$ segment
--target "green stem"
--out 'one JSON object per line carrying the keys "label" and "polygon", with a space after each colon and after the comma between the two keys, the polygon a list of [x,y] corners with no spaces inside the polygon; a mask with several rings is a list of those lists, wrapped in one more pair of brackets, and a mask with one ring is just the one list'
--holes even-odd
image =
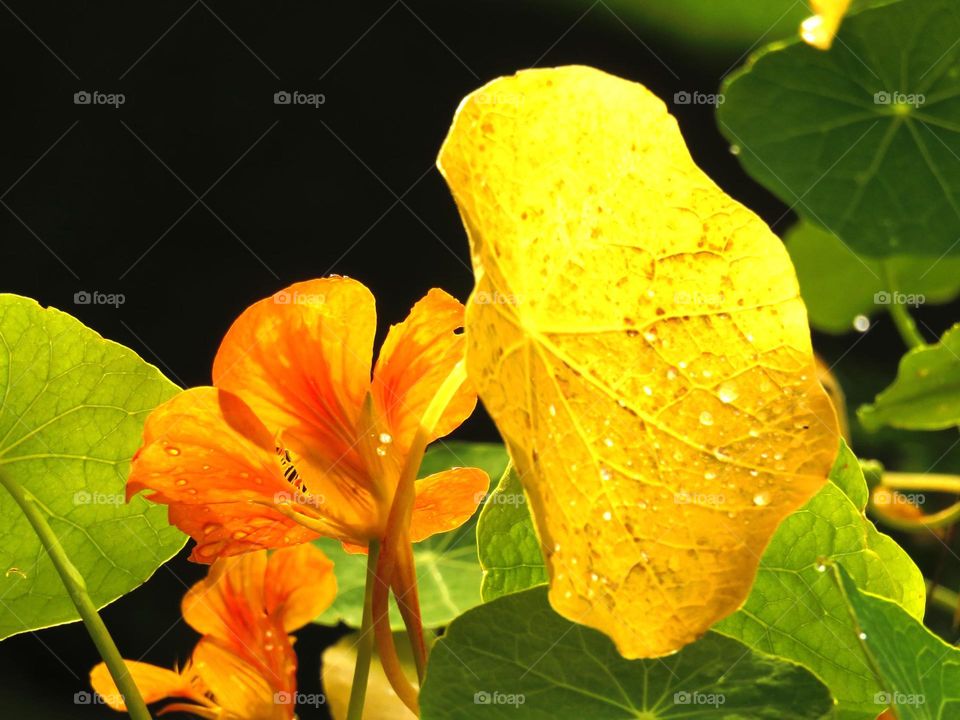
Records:
{"label": "green stem", "polygon": [[375,571],[378,559],[380,546],[378,541],[371,540],[368,547],[368,555],[362,619],[356,662],[347,715],[347,720],[361,720],[363,711],[372,655],[375,642],[373,623],[372,599],[375,584],[377,580]]}
{"label": "green stem", "polygon": [[[931,605],[935,606],[952,614],[957,613],[958,604],[960,604],[960,596],[955,592],[939,585],[933,586],[933,592],[929,594],[928,599]],[[932,585],[931,581],[927,580],[928,594]]]}
{"label": "green stem", "polygon": [[44,515],[38,507],[38,500],[27,490],[4,473],[0,473],[0,482],[19,506],[35,531],[53,564],[123,698],[129,716],[135,720],[152,720],[141,694],[88,593],[84,579],[67,555]]}
{"label": "green stem", "polygon": [[896,301],[900,292],[894,276],[887,262],[881,261],[880,266],[881,272],[884,277],[884,283],[891,296],[887,309],[904,343],[911,349],[926,346],[926,341],[918,329],[914,320],[904,304]]}
{"label": "green stem", "polygon": [[940,492],[960,494],[960,476],[943,474],[925,473],[910,473],[884,472],[880,485],[893,489],[903,491],[917,491]]}

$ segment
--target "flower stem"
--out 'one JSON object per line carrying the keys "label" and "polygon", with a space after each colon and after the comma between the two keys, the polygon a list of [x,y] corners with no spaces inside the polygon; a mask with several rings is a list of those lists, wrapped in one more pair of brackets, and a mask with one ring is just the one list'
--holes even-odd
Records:
{"label": "flower stem", "polygon": [[136,720],[152,720],[141,694],[88,593],[84,578],[73,564],[38,506],[38,500],[27,490],[7,475],[0,471],[0,482],[18,505],[35,531],[52,562],[122,696],[130,717]]}
{"label": "flower stem", "polygon": [[355,668],[347,714],[347,720],[362,720],[363,711],[372,655],[375,642],[372,605],[374,588],[376,583],[376,567],[379,555],[380,543],[376,540],[371,540],[368,549],[368,554],[362,620]]}
{"label": "flower stem", "polygon": [[891,297],[888,306],[888,312],[904,342],[910,349],[926,346],[926,341],[918,329],[914,320],[904,304],[898,302],[899,289],[894,276],[887,262],[881,262],[880,267],[886,287]]}
{"label": "flower stem", "polygon": [[927,473],[912,473],[884,472],[881,482],[882,486],[901,491],[920,491],[953,493],[960,494],[960,476],[954,475]]}

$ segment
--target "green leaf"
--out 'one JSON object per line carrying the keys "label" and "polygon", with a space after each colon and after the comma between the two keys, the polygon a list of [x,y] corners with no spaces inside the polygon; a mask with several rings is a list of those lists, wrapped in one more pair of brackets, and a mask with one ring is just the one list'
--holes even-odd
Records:
{"label": "green leaf", "polygon": [[889,705],[895,706],[898,720],[937,720],[960,717],[960,650],[944,642],[894,602],[859,590],[850,575],[840,567],[834,567],[834,579],[844,596],[853,626],[852,633],[869,658],[880,690],[870,698],[877,713]]}
{"label": "green leaf", "polygon": [[838,235],[858,253],[871,256],[924,255],[960,254],[960,120],[960,74],[955,67],[960,50],[960,7],[952,0],[910,0],[883,5],[846,18],[830,52],[819,51],[797,40],[768,46],[723,84],[724,103],[718,107],[719,129],[738,150],[744,169],[804,217]]}
{"label": "green leaf", "polygon": [[420,700],[423,720],[467,720],[496,717],[552,720],[562,718],[597,720],[631,718],[648,720],[728,718],[732,720],[795,720],[821,718],[832,706],[829,692],[810,672],[795,664],[760,654],[731,639],[712,632],[670,657],[645,660],[625,660],[605,635],[560,617],[551,609],[544,586],[500,597],[457,618],[434,646]]}
{"label": "green leaf", "polygon": [[739,640],[754,649],[801,663],[824,681],[838,702],[837,717],[846,720],[873,720],[879,712],[872,701],[874,693],[880,691],[862,647],[853,631],[843,598],[825,570],[831,561],[841,564],[861,587],[902,605],[906,613],[919,619],[923,616],[925,588],[923,578],[911,559],[892,539],[880,533],[862,513],[868,492],[857,458],[843,445],[827,485],[810,501],[781,524],[761,558],[759,571],[749,598],[742,609],[716,626],[716,630]]}
{"label": "green leaf", "polygon": [[483,578],[481,589],[482,601],[487,602],[501,596],[547,582],[547,574],[543,553],[527,506],[526,497],[516,470],[511,465],[503,475],[497,487],[488,499],[480,514],[477,526],[477,541],[480,564],[483,569]]}
{"label": "green leaf", "polygon": [[[43,309],[33,300],[13,295],[0,296],[0,471],[36,498],[69,558],[84,578],[93,603],[99,608],[138,587],[185,544],[186,537],[167,523],[166,509],[138,497],[125,505],[125,482],[130,458],[140,445],[143,423],[150,410],[176,393],[178,388],[129,349],[105,339],[70,316],[55,309]],[[39,540],[12,497],[0,489],[0,638],[79,619],[75,608]]]}
{"label": "green leaf", "polygon": [[[886,311],[892,300],[914,304],[933,304],[950,302],[960,294],[960,258],[947,256],[939,260],[904,255],[888,257],[884,262],[858,255],[834,235],[802,220],[786,233],[784,240],[794,264],[811,325],[821,331],[840,334],[853,330],[853,320],[859,315],[869,316]],[[897,295],[891,294],[884,281],[887,272],[895,279]]]}
{"label": "green leaf", "polygon": [[[418,579],[422,618],[425,628],[443,627],[459,614],[481,602],[480,589],[481,571],[477,556],[476,533],[477,512],[468,522],[452,531],[435,535],[413,546]],[[338,541],[323,538],[316,543],[333,562],[338,584],[337,599],[315,622],[332,625],[343,622],[352,627],[360,627],[362,613],[367,556],[346,553]],[[500,478],[508,462],[506,451],[500,443],[438,442],[426,452],[419,474],[423,477],[456,466],[481,468],[492,478]],[[400,631],[404,626],[396,607],[391,605],[391,627]]]}
{"label": "green leaf", "polygon": [[912,430],[940,430],[960,425],[960,323],[946,332],[939,343],[910,350],[902,357],[895,382],[876,396],[873,404],[860,407],[857,416],[866,429],[875,430],[883,426]]}

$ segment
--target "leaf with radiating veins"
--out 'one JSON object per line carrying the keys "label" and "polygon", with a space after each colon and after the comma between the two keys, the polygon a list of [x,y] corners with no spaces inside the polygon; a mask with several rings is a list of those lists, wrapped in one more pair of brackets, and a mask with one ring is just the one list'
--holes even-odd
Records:
{"label": "leaf with radiating veins", "polygon": [[739,607],[749,592],[760,556],[780,522],[824,485],[839,444],[836,415],[817,379],[806,316],[792,266],[781,242],[758,217],[725,194],[693,163],[677,127],[661,101],[643,87],[584,66],[528,71],[494,81],[463,100],[438,161],[455,198],[470,237],[476,286],[467,307],[467,370],[507,444],[525,489],[547,557],[551,604],[564,617],[606,632],[626,657],[651,657],[675,652]]}

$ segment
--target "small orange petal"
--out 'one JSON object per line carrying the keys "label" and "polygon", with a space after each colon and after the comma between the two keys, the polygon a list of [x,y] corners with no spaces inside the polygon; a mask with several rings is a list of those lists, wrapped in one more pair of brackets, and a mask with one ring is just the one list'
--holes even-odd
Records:
{"label": "small orange petal", "polygon": [[275,551],[269,558],[264,581],[264,600],[267,613],[273,616],[279,612],[279,620],[286,632],[291,632],[309,623],[331,605],[337,594],[337,584],[333,569],[333,564],[319,548],[311,544],[304,544],[299,546]]}
{"label": "small orange petal", "polygon": [[201,635],[216,637],[231,644],[238,643],[241,647],[255,644],[254,627],[264,616],[264,577],[268,561],[266,551],[261,550],[234,557],[217,560],[211,567],[206,577],[194,584],[183,598],[181,605],[184,620]]}
{"label": "small orange petal", "polygon": [[416,496],[411,519],[410,535],[413,542],[418,542],[434,534],[451,530],[461,525],[468,520],[484,497],[489,487],[489,479],[486,473],[476,468],[453,468],[427,477],[416,482]]}
{"label": "small orange petal", "polygon": [[284,439],[299,455],[310,456],[316,467],[335,466],[350,468],[358,475],[363,467],[355,448],[355,428],[370,381],[370,366],[376,326],[375,301],[368,289],[357,281],[339,276],[297,283],[249,307],[233,324],[220,345],[213,367],[214,385],[239,395],[275,434],[282,430]]}
{"label": "small orange petal", "polygon": [[[253,718],[260,720],[288,720],[294,717],[295,705],[292,701],[295,688],[296,657],[290,647],[290,664],[283,670],[286,677],[279,680],[265,678],[259,669],[212,638],[205,637],[198,644],[193,653],[193,666],[204,684],[208,687],[217,703],[223,709],[222,717]],[[289,698],[291,702],[284,702]]]}
{"label": "small orange petal", "polygon": [[[401,455],[409,448],[423,414],[437,390],[457,363],[464,358],[464,337],[456,331],[463,327],[464,307],[460,302],[442,290],[434,289],[415,304],[405,321],[390,328],[374,370],[373,393],[379,416],[385,419],[391,441]],[[476,394],[466,382],[448,405],[437,426],[432,439],[445,436],[461,424],[472,412],[476,404]]]}
{"label": "small orange petal", "polygon": [[[180,697],[191,698],[201,701],[202,696],[194,691],[188,678],[174,671],[149,664],[130,660],[124,662],[132,678],[139,689],[145,703],[150,704],[171,697]],[[108,706],[117,711],[127,711],[122,696],[105,664],[101,662],[90,671],[90,684]]]}

